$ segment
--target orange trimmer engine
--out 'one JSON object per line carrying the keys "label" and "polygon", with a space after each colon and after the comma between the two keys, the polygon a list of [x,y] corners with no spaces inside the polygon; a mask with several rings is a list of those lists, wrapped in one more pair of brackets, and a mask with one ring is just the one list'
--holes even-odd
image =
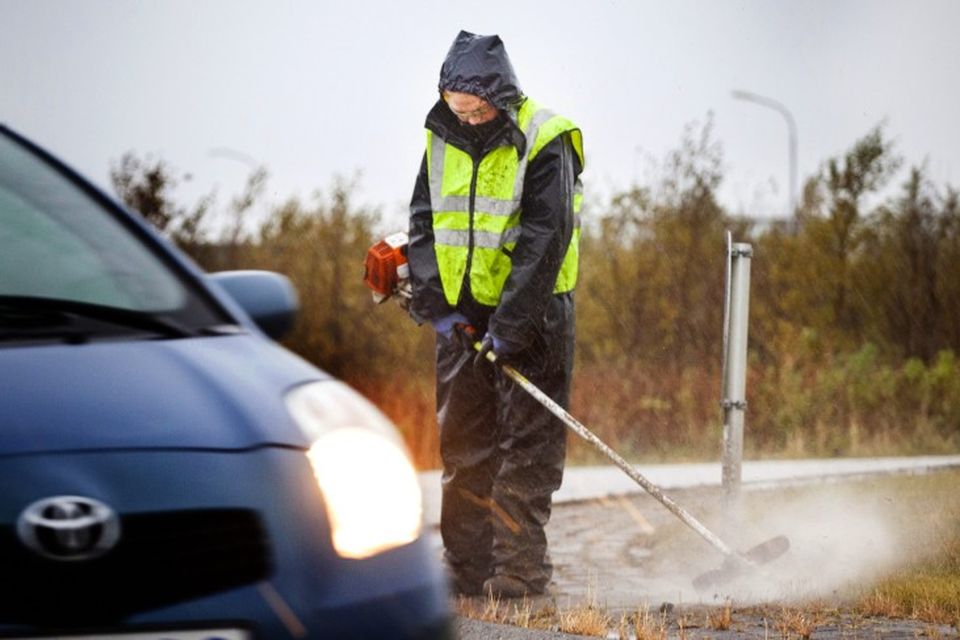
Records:
{"label": "orange trimmer engine", "polygon": [[408,240],[407,232],[398,232],[387,237],[371,246],[366,256],[365,263],[364,283],[371,289],[374,301],[379,304],[396,294],[402,306],[411,298],[412,291],[409,279],[409,266],[407,262],[406,251]]}

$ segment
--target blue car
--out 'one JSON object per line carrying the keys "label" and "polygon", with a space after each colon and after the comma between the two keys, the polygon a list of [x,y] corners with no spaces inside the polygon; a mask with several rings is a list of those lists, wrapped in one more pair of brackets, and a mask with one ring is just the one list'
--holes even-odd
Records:
{"label": "blue car", "polygon": [[194,640],[288,638],[450,638],[450,617],[444,579],[433,547],[422,534],[421,493],[408,455],[392,423],[357,393],[273,342],[290,327],[298,303],[290,282],[277,273],[242,271],[205,275],[148,227],[39,147],[0,125],[0,637],[30,637]]}

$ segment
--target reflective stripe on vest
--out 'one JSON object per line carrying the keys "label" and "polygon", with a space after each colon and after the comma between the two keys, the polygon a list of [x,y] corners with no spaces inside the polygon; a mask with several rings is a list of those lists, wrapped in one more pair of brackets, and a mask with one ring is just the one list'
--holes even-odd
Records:
{"label": "reflective stripe on vest", "polygon": [[[427,130],[427,164],[432,207],[435,251],[446,300],[453,307],[458,302],[470,254],[471,238],[473,251],[470,269],[470,286],[473,297],[482,304],[496,306],[512,266],[510,255],[520,235],[521,202],[527,165],[545,145],[562,133],[569,132],[582,165],[583,156],[580,132],[571,122],[537,106],[532,100],[527,99],[518,112],[518,123],[527,140],[527,150],[520,159],[513,145],[498,146],[481,159],[475,177],[473,159],[464,151],[446,143],[443,139]],[[573,290],[577,279],[582,187],[577,178],[574,196],[575,227],[553,291],[559,293]],[[470,209],[471,191],[474,205],[472,213]]]}

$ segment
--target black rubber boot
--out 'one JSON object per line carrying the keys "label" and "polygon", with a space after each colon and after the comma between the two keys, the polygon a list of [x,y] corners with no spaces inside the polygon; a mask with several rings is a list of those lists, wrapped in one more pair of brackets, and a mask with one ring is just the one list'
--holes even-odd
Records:
{"label": "black rubber boot", "polygon": [[503,574],[499,574],[486,580],[483,586],[483,591],[485,596],[502,600],[509,599],[517,599],[540,595],[545,591],[541,589],[534,589],[523,580],[517,577]]}

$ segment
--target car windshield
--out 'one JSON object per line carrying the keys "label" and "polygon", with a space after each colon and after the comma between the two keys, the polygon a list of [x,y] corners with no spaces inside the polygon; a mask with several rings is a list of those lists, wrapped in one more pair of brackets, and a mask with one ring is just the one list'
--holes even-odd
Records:
{"label": "car windshield", "polygon": [[171,320],[182,326],[193,328],[230,322],[174,269],[129,226],[89,193],[38,155],[0,131],[0,296],[8,309],[18,301],[32,308],[31,300],[61,301],[75,310],[86,304],[88,308],[112,309]]}

